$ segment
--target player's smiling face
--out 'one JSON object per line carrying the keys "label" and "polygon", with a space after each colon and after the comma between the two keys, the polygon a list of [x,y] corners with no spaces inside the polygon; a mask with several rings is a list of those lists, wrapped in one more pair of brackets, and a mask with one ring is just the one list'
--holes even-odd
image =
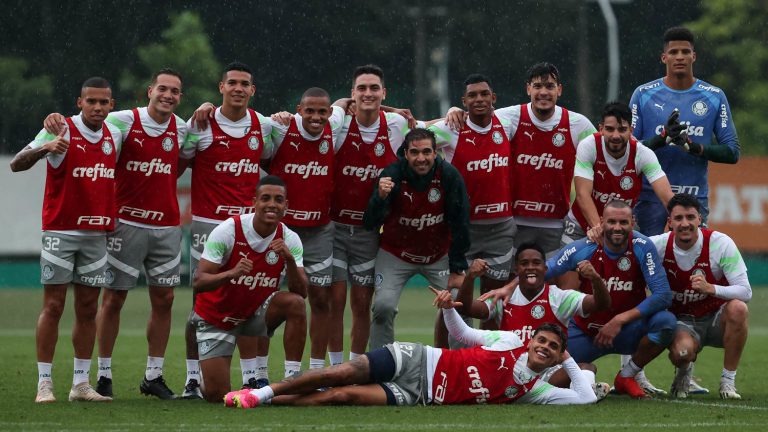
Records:
{"label": "player's smiling face", "polygon": [[244,71],[233,70],[227,72],[224,80],[219,83],[219,90],[223,97],[222,105],[234,108],[242,108],[247,107],[249,100],[255,93],[255,87],[253,84],[251,74]]}
{"label": "player's smiling face", "polygon": [[297,108],[298,113],[302,116],[302,127],[310,134],[314,136],[321,134],[332,112],[329,97],[318,97],[308,96],[303,99],[301,103]]}
{"label": "player's smiling face", "polygon": [[97,130],[101,129],[104,120],[114,106],[114,102],[111,89],[107,88],[102,88],[86,87],[81,90],[81,95],[77,101],[78,108],[82,110],[82,119],[85,124],[93,130]]}
{"label": "player's smiling face", "polygon": [[148,88],[149,107],[150,111],[154,111],[158,113],[166,115],[172,113],[179,104],[182,94],[181,89],[182,85],[181,81],[177,76],[166,74],[160,74],[157,78],[156,82]]}
{"label": "player's smiling face", "polygon": [[462,101],[464,106],[472,117],[482,117],[487,115],[491,112],[496,101],[496,95],[495,95],[487,82],[481,82],[467,85]]}
{"label": "player's smiling face", "polygon": [[604,139],[606,148],[611,156],[618,159],[625,154],[627,145],[633,130],[629,122],[625,120],[620,120],[613,116],[607,116],[603,121],[600,132]]}
{"label": "player's smiling face", "polygon": [[542,77],[535,77],[527,85],[527,94],[530,96],[533,108],[540,113],[548,113],[553,111],[558,99],[562,92],[562,85],[557,82],[552,76],[546,76]]}
{"label": "player's smiling face", "polygon": [[688,41],[669,41],[666,46],[661,58],[662,62],[666,65],[667,76],[675,75],[688,76],[693,76],[693,64],[697,58],[692,44]]}
{"label": "player's smiling face", "polygon": [[275,185],[262,185],[257,189],[254,203],[255,223],[257,222],[269,225],[275,225],[280,221],[285,213],[288,203],[286,196],[286,191],[283,186]]}
{"label": "player's smiling face", "polygon": [[669,220],[670,230],[674,233],[676,242],[690,247],[698,238],[698,230],[701,223],[701,216],[697,210],[693,207],[687,208],[680,205],[676,205],[672,209],[669,216]]}
{"label": "player's smiling face", "polygon": [[632,210],[628,207],[617,208],[608,206],[604,210],[603,215],[601,219],[605,246],[612,250],[617,252],[625,250],[628,245],[628,238],[633,226]]}
{"label": "player's smiling face", "polygon": [[562,341],[558,335],[549,331],[540,331],[528,342],[528,362],[527,366],[532,370],[536,372],[540,372],[558,363],[561,357],[561,353]]}
{"label": "player's smiling face", "polygon": [[419,175],[426,175],[433,166],[435,162],[436,154],[432,141],[429,139],[413,140],[409,145],[405,153],[406,159],[411,169]]}
{"label": "player's smiling face", "polygon": [[526,249],[519,253],[516,264],[516,272],[519,278],[519,286],[522,291],[531,292],[537,292],[544,285],[544,277],[547,269],[545,259],[540,252],[534,249]]}
{"label": "player's smiling face", "polygon": [[387,94],[380,77],[374,74],[361,74],[355,79],[351,96],[355,103],[356,110],[369,111],[379,111],[382,102]]}

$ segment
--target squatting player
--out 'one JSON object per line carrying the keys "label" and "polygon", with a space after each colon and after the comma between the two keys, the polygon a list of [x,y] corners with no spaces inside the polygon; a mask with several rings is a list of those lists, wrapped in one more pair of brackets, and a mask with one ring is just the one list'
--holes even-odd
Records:
{"label": "squatting player", "polygon": [[[281,222],[288,205],[285,183],[277,176],[266,176],[258,183],[253,201],[254,213],[235,216],[221,223],[210,234],[196,271],[193,287],[197,295],[191,322],[195,325],[201,371],[205,381],[203,393],[206,400],[217,403],[230,389],[230,363],[237,339],[240,335],[270,337],[281,323],[286,323],[283,341],[285,356],[285,377],[299,372],[306,338],[306,316],[304,299],[307,293],[307,279],[303,269],[301,239]],[[287,279],[287,291],[279,291],[282,273]]]}
{"label": "squatting player", "polygon": [[121,142],[120,130],[104,122],[114,105],[111,87],[108,81],[99,77],[91,77],[83,83],[76,105],[82,112],[65,120],[67,126],[56,135],[42,130],[35,139],[15,156],[10,165],[13,172],[29,170],[40,159],[45,158],[47,169],[42,220],[41,282],[44,288],[42,309],[37,323],[36,340],[38,383],[35,403],[55,402],[51,372],[59,325],[69,284],[74,284],[75,319],[72,336],[75,357],[73,383],[69,396],[69,401],[112,401],[110,397],[100,395],[89,384],[89,374],[96,331],[96,317],[100,288],[107,285],[105,273],[107,262],[105,233],[114,229],[115,219],[115,182],[116,154]]}
{"label": "squatting player", "polygon": [[[439,349],[416,343],[395,342],[371,351],[352,361],[326,369],[310,371],[300,376],[257,390],[243,390],[227,394],[224,405],[250,408],[267,403],[295,405],[321,405],[332,404],[355,405],[425,405],[529,403],[534,404],[589,404],[597,401],[588,375],[581,372],[566,350],[566,337],[558,326],[546,323],[536,329],[530,342],[526,345],[512,332],[478,330],[468,327],[454,309],[450,292],[433,290],[437,295],[434,304],[443,309],[445,323],[452,335],[470,347],[458,350]],[[561,362],[573,382],[570,389],[558,388],[550,385],[540,379],[541,372]],[[321,392],[315,390],[324,387],[331,389]]]}

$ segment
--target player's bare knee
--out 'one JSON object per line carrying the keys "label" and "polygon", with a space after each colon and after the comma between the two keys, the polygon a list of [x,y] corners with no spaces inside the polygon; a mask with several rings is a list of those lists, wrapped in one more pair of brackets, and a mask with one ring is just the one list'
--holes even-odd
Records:
{"label": "player's bare knee", "polygon": [[597,373],[597,366],[592,363],[578,363],[578,365],[581,370],[585,370],[590,371],[595,374]]}
{"label": "player's bare knee", "polygon": [[153,309],[158,310],[170,310],[173,304],[175,296],[173,288],[161,287],[163,288],[158,288],[150,289],[150,293],[151,301]]}
{"label": "player's bare knee", "polygon": [[723,313],[726,321],[729,325],[746,325],[749,313],[747,304],[740,300],[733,299],[726,303]]}

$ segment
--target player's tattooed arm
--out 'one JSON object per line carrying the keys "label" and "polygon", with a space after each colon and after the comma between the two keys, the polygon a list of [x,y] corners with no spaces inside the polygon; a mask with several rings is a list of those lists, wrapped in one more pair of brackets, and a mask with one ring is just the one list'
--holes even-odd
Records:
{"label": "player's tattooed arm", "polygon": [[53,140],[47,142],[37,149],[29,145],[19,152],[10,163],[11,170],[14,172],[24,171],[34,166],[36,162],[45,157],[48,153],[63,154],[67,149],[69,145],[69,141],[65,139],[66,129],[60,131]]}

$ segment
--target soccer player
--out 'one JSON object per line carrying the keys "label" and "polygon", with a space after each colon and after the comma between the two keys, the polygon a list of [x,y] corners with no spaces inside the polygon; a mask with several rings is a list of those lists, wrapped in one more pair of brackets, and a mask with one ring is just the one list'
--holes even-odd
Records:
{"label": "soccer player", "polygon": [[[615,199],[620,199],[632,207],[637,203],[641,188],[641,176],[648,179],[655,193],[663,203],[667,203],[672,196],[669,182],[654,153],[632,136],[632,114],[626,105],[618,102],[610,102],[604,107],[599,132],[587,137],[578,144],[574,177],[576,200],[564,221],[565,231],[562,240],[564,245],[583,238],[590,227],[599,227],[602,213],[606,203]],[[664,140],[659,136],[653,140]]]}
{"label": "soccer player", "polygon": [[[693,64],[696,59],[693,33],[684,27],[672,27],[664,33],[661,60],[666,66],[666,76],[637,87],[630,100],[633,117],[634,134],[638,139],[647,140],[661,133],[668,117],[675,109],[679,110],[681,123],[686,126],[685,134],[689,138],[677,145],[659,147],[656,152],[663,171],[668,175],[674,193],[689,193],[696,196],[702,204],[702,219],[705,224],[709,210],[707,174],[708,161],[733,164],[739,160],[740,148],[728,101],[723,90],[695,77],[693,73]],[[658,200],[649,184],[645,181],[635,212],[640,231],[646,235],[657,235],[663,233],[667,219],[666,207]]]}
{"label": "soccer player", "polygon": [[321,88],[314,87],[305,91],[297,108],[297,114],[290,116],[288,127],[273,121],[272,136],[274,152],[270,165],[270,173],[284,179],[289,190],[295,191],[284,220],[285,224],[300,236],[304,250],[305,270],[309,279],[310,327],[311,350],[310,357],[310,368],[322,368],[325,364],[325,357],[331,325],[331,291],[334,231],[334,226],[330,219],[331,199],[334,189],[334,152],[345,117],[344,109],[338,106],[331,107],[330,95]]}
{"label": "soccer player", "polygon": [[[419,272],[434,286],[444,289],[458,289],[467,266],[465,255],[469,247],[469,203],[464,183],[458,170],[437,156],[435,136],[430,130],[416,128],[408,133],[400,150],[401,158],[381,173],[363,218],[365,228],[377,232],[383,224],[380,247],[376,257],[376,280],[372,316],[370,347],[375,349],[394,342],[394,323],[401,291],[409,279]],[[438,318],[435,333],[435,345],[443,348],[447,343],[447,336],[441,328],[442,320]]]}
{"label": "soccer player", "polygon": [[[185,122],[173,112],[178,105],[182,94],[182,79],[179,73],[170,69],[162,69],[152,76],[148,91],[148,106],[110,113],[106,121],[120,129],[123,143],[119,150],[116,174],[116,204],[118,220],[114,231],[107,233],[108,267],[106,276],[109,287],[105,290],[97,322],[97,335],[99,346],[97,392],[102,395],[112,397],[112,354],[119,330],[120,314],[128,292],[135,287],[142,267],[144,267],[149,285],[151,312],[147,327],[148,355],[144,378],[140,385],[141,393],[171,400],[176,396],[167,386],[163,377],[164,355],[170,333],[172,304],[174,298],[173,287],[180,283],[181,231],[176,186],[179,146],[183,144],[187,130]],[[47,118],[46,125],[49,132],[56,132],[63,124],[64,118],[55,112]]]}
{"label": "soccer player", "polygon": [[451,129],[444,120],[429,127],[435,134],[438,147],[443,151],[446,161],[452,164],[462,175],[470,201],[470,223],[469,228],[471,245],[466,257],[468,261],[480,257],[489,265],[482,276],[480,288],[482,293],[501,286],[509,279],[512,254],[511,246],[516,229],[509,202],[511,183],[510,162],[511,150],[508,138],[511,129],[509,123],[503,124],[495,114],[493,107],[496,102],[496,96],[487,77],[479,74],[471,74],[465,80],[462,101],[468,115],[460,130]]}
{"label": "soccer player", "polygon": [[351,95],[355,108],[354,115],[346,116],[343,128],[338,140],[339,146],[334,159],[334,192],[332,196],[331,218],[334,223],[334,238],[331,317],[328,352],[331,365],[340,364],[343,359],[343,318],[347,294],[347,283],[351,285],[349,295],[352,318],[350,350],[350,359],[356,358],[366,352],[370,333],[371,307],[374,290],[375,259],[379,248],[379,232],[363,229],[363,215],[375,186],[375,181],[384,168],[397,160],[396,154],[409,130],[408,123],[400,114],[382,112],[382,101],[387,97],[383,70],[376,65],[363,65],[353,71]]}
{"label": "soccer player", "polygon": [[[190,253],[192,278],[208,236],[217,225],[231,216],[241,215],[252,211],[252,201],[260,176],[260,161],[265,148],[270,146],[271,124],[265,117],[248,107],[248,102],[255,93],[252,70],[243,63],[233,62],[226,67],[218,88],[222,96],[222,105],[214,111],[210,119],[210,127],[202,128],[192,119],[188,122],[189,136],[180,155],[180,172],[193,163],[191,207],[192,217],[191,232],[192,240]],[[200,377],[194,329],[189,322],[186,333],[187,353],[187,376],[183,398],[199,398]],[[246,338],[239,343],[243,364],[256,364],[257,345],[255,341]],[[253,378],[255,383],[255,368],[244,366],[243,371],[254,371]]]}
{"label": "soccer player", "polygon": [[673,293],[673,299],[670,311],[677,316],[677,329],[668,355],[677,369],[671,390],[671,396],[678,398],[686,398],[690,390],[691,366],[704,346],[724,348],[724,359],[720,385],[720,397],[724,399],[741,399],[735,385],[736,372],[748,334],[748,308],[746,303],[751,299],[752,293],[745,264],[733,240],[725,234],[700,227],[702,222],[701,205],[695,196],[687,194],[677,194],[668,202],[670,232],[651,237],[660,255]]}
{"label": "soccer player", "polygon": [[[471,347],[458,350],[439,349],[416,343],[395,342],[369,352],[352,361],[326,369],[310,371],[300,376],[256,390],[243,390],[226,394],[225,406],[251,408],[268,403],[295,405],[428,405],[528,403],[535,404],[589,404],[597,401],[587,374],[582,374],[566,350],[566,337],[558,326],[546,323],[536,329],[530,342],[526,345],[512,332],[478,330],[468,327],[454,309],[450,292],[432,290],[438,295],[433,304],[443,309],[445,322],[452,335]],[[560,362],[573,381],[572,388],[564,389],[554,387],[539,379],[542,372]],[[324,387],[333,387],[321,393],[315,390]]]}
{"label": "soccer player", "polygon": [[[237,337],[241,335],[256,336],[271,336],[280,324],[286,323],[283,341],[285,353],[285,377],[299,372],[306,336],[306,316],[304,299],[307,293],[307,278],[303,268],[301,239],[281,222],[288,205],[285,183],[277,176],[266,176],[258,183],[253,200],[254,212],[229,218],[213,229],[207,241],[196,272],[193,287],[197,295],[191,321],[195,327],[202,374],[205,380],[204,397],[210,402],[218,402],[230,389],[230,364]],[[288,291],[279,291],[281,275],[285,271]]]}
{"label": "soccer player", "polygon": [[67,127],[55,135],[42,129],[35,139],[15,156],[10,165],[13,172],[26,171],[42,158],[48,160],[42,220],[41,282],[44,288],[43,305],[37,324],[36,343],[38,370],[37,403],[55,402],[51,372],[59,325],[69,284],[74,284],[75,319],[72,336],[75,357],[73,383],[68,399],[72,401],[112,401],[111,397],[99,395],[89,384],[89,373],[96,331],[96,318],[100,288],[107,285],[105,274],[107,259],[105,232],[114,229],[115,217],[115,186],[116,150],[122,141],[120,131],[104,122],[114,104],[111,87],[108,81],[99,77],[91,77],[83,83],[76,105],[82,112],[65,120]]}
{"label": "soccer player", "polygon": [[[709,212],[708,201],[708,161],[733,164],[739,160],[740,146],[729,104],[723,90],[694,76],[693,65],[696,59],[693,33],[685,27],[672,27],[664,33],[661,61],[666,67],[666,76],[637,87],[630,100],[633,117],[634,134],[638,139],[647,140],[665,131],[665,121],[674,110],[678,110],[680,122],[684,130],[683,139],[670,141],[677,145],[661,146],[654,149],[663,170],[668,176],[673,193],[689,193],[696,196],[702,204],[702,222],[705,226]],[[644,181],[635,214],[640,232],[649,236],[663,234],[668,216],[664,205],[656,197],[648,183]],[[707,389],[698,386],[695,381],[691,381],[694,393],[708,393]]]}
{"label": "soccer player", "polygon": [[[559,107],[556,102],[563,89],[558,69],[550,63],[537,63],[529,69],[527,75],[526,90],[532,102],[494,110],[494,114],[502,125],[509,125],[509,139],[511,146],[511,208],[517,227],[513,244],[513,250],[523,243],[535,241],[541,245],[550,257],[559,249],[563,230],[563,219],[570,207],[570,194],[576,155],[577,143],[597,131],[585,116]],[[448,122],[454,128],[460,131],[464,112],[452,107],[447,116]]]}

